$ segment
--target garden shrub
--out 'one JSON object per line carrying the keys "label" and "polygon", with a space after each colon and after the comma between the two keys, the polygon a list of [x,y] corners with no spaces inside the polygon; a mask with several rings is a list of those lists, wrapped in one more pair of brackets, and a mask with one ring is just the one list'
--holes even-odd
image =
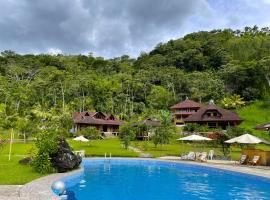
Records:
{"label": "garden shrub", "polygon": [[37,137],[37,140],[35,144],[38,150],[36,155],[35,155],[33,160],[31,164],[35,171],[44,174],[53,172],[54,170],[51,164],[50,159],[50,155],[58,151],[58,142],[59,136],[54,132],[42,131],[44,132],[39,133]]}
{"label": "garden shrub", "polygon": [[130,141],[135,139],[135,129],[132,125],[128,123],[129,124],[122,125],[119,130],[119,136],[122,141],[125,148],[127,149],[130,143]]}
{"label": "garden shrub", "polygon": [[100,134],[99,130],[95,127],[86,127],[88,128],[83,128],[83,129],[77,132],[78,137],[79,136],[82,135],[89,139],[98,139],[100,138]]}

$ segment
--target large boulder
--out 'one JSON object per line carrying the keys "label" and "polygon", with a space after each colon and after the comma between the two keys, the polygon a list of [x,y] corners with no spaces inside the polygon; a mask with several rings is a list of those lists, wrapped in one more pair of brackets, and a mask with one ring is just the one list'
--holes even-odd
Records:
{"label": "large boulder", "polygon": [[58,151],[54,154],[50,155],[51,159],[52,166],[59,172],[65,172],[74,169],[78,168],[81,162],[82,162],[82,158],[79,156],[74,154],[71,149],[69,145],[64,138],[60,138],[59,140],[59,144]]}

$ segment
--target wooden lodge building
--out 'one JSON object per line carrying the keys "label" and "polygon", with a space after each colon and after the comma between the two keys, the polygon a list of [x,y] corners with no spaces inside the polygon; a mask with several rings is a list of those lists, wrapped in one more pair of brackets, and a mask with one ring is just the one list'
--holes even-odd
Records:
{"label": "wooden lodge building", "polygon": [[134,124],[133,126],[137,127],[141,125],[145,126],[145,130],[139,130],[142,132],[138,132],[136,135],[136,138],[140,140],[149,140],[152,135],[154,134],[153,132],[153,128],[156,127],[161,126],[160,121],[159,121],[155,119],[154,119],[149,118],[145,119]]}
{"label": "wooden lodge building", "polygon": [[75,132],[81,130],[82,128],[89,127],[96,127],[98,130],[106,135],[116,135],[118,134],[119,126],[124,123],[123,122],[117,119],[112,115],[108,115],[102,112],[90,112],[87,111],[83,112],[77,112],[73,113],[73,121],[75,125]]}
{"label": "wooden lodge building", "polygon": [[185,123],[184,120],[191,115],[197,112],[203,105],[194,101],[187,99],[186,100],[170,107],[170,108],[172,112],[173,117],[173,121],[174,121],[176,125],[182,125]]}
{"label": "wooden lodge building", "polygon": [[186,124],[189,123],[196,123],[202,125],[206,125],[210,127],[211,128],[216,128],[221,127],[219,128],[225,129],[229,126],[236,126],[240,124],[243,120],[237,115],[237,113],[224,109],[221,108],[217,106],[212,102],[208,103],[210,104],[206,106],[203,105],[190,100],[187,100],[183,102],[171,107],[173,111],[174,121],[177,124],[182,123],[182,122]]}

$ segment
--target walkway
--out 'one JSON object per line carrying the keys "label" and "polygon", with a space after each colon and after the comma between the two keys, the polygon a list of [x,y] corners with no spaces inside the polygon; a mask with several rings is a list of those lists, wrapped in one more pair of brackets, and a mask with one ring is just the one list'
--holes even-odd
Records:
{"label": "walkway", "polygon": [[214,160],[207,160],[207,162],[186,161],[181,160],[180,157],[172,156],[164,156],[166,157],[162,157],[158,158],[158,159],[176,162],[186,163],[195,165],[199,165],[203,166],[216,168],[226,170],[244,173],[251,174],[268,178],[270,178],[270,167],[268,166],[253,166],[239,165],[235,165],[235,161]]}
{"label": "walkway", "polygon": [[145,153],[139,149],[135,147],[129,146],[128,148],[133,151],[137,153],[139,153],[139,157],[144,158],[152,158],[153,156],[151,154]]}

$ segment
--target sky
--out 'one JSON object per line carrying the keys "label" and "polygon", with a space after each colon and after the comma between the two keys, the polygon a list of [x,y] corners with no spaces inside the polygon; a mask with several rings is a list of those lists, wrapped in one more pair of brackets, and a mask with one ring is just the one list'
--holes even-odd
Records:
{"label": "sky", "polygon": [[12,50],[18,53],[25,54],[29,53],[36,54],[42,53],[57,54],[87,54],[91,53],[95,56],[102,56],[106,58],[118,57],[125,54],[136,58],[140,53],[151,51],[158,43],[182,37],[186,34],[197,31],[206,30],[230,28],[235,29],[242,29],[246,26],[252,26],[256,25],[260,27],[270,26],[270,0],[54,0],[50,1],[46,0],[0,0],[0,51],[8,50]]}

